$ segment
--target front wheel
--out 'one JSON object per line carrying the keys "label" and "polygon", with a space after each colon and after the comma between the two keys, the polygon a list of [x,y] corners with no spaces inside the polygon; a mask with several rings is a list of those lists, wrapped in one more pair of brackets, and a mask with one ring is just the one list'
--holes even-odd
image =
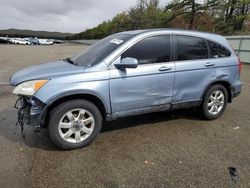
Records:
{"label": "front wheel", "polygon": [[213,85],[208,88],[205,94],[201,105],[201,109],[202,113],[205,118],[205,119],[212,120],[219,118],[223,113],[227,105],[228,99],[228,93],[225,87],[221,85],[217,84],[219,85]]}
{"label": "front wheel", "polygon": [[92,103],[88,101],[84,100],[70,100],[59,105],[52,110],[50,114],[49,121],[49,134],[51,139],[55,144],[61,148],[66,149],[74,149],[86,146],[87,145],[96,138],[100,131],[102,126],[102,117],[100,112],[96,106]]}

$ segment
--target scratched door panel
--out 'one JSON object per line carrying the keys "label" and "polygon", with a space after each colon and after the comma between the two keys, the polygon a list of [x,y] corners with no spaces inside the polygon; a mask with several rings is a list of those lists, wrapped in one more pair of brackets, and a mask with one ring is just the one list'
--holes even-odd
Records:
{"label": "scratched door panel", "polygon": [[[153,106],[157,105],[168,104],[172,102],[172,95],[174,79],[174,63],[169,62],[167,63],[163,63],[151,65],[143,65],[139,66],[135,69],[128,69],[124,70],[114,69],[110,70],[110,85],[111,103],[112,111],[116,112]],[[159,69],[165,65],[172,69],[167,72],[160,72]]]}

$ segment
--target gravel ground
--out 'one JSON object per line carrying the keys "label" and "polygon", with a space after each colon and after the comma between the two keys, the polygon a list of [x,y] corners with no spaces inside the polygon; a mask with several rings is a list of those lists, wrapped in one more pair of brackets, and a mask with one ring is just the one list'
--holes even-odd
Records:
{"label": "gravel ground", "polygon": [[[156,113],[140,116],[125,118],[105,123],[102,132],[94,142],[88,147],[71,151],[63,151],[57,148],[49,139],[46,129],[37,134],[32,127],[25,127],[25,139],[20,132],[20,127],[14,126],[17,119],[16,112],[13,106],[17,98],[11,92],[13,88],[6,85],[10,75],[17,70],[27,66],[65,58],[69,57],[87,47],[86,46],[74,45],[32,46],[0,45],[0,149],[0,187],[250,187],[250,113],[249,109],[250,99],[250,66],[244,64],[242,73],[243,89],[242,94],[230,104],[222,117],[214,121],[204,121],[192,111],[186,110],[162,113]],[[236,167],[239,179],[230,178],[228,167]]]}

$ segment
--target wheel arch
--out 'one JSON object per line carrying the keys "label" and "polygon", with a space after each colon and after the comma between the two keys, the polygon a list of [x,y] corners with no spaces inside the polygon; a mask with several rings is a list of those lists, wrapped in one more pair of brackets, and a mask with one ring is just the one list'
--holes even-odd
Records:
{"label": "wheel arch", "polygon": [[48,120],[50,112],[57,106],[62,103],[69,100],[80,99],[88,100],[89,101],[93,103],[100,111],[100,112],[104,119],[108,113],[108,109],[106,108],[104,103],[102,99],[101,99],[95,95],[86,93],[80,93],[76,94],[69,94],[58,97],[55,99],[49,102],[44,108],[39,117],[39,120],[43,127]]}
{"label": "wheel arch", "polygon": [[211,87],[213,85],[217,85],[217,84],[221,85],[225,87],[228,93],[228,102],[230,103],[232,102],[232,98],[231,85],[230,83],[224,80],[219,80],[215,81],[209,84],[204,91],[202,95],[202,98],[201,99],[203,100],[205,94],[209,87]]}

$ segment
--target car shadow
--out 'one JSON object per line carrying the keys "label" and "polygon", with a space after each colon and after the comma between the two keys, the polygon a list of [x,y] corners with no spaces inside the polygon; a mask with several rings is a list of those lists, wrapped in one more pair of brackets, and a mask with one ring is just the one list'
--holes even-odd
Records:
{"label": "car shadow", "polygon": [[[64,151],[59,148],[55,146],[52,142],[49,137],[48,130],[46,129],[42,129],[36,132],[34,127],[26,126],[24,128],[24,133],[21,132],[21,128],[15,125],[17,118],[16,111],[12,108],[8,108],[0,112],[0,136],[5,137],[4,142],[9,141],[16,145],[20,147],[24,145],[30,147],[38,149],[46,150],[59,151]],[[154,123],[166,122],[178,119],[201,120],[201,119],[196,110],[187,109],[189,110],[179,110],[168,112],[160,112],[134,116],[123,118],[108,122],[104,122],[103,127],[100,134],[102,134],[106,132],[110,132],[116,130],[124,129],[137,126],[141,126]]]}
{"label": "car shadow", "polygon": [[168,111],[151,113],[140,115],[133,116],[122,118],[116,119],[118,120],[108,121],[104,122],[104,124],[101,132],[106,132],[120,129],[124,129],[137,126],[144,126],[142,125],[157,123],[170,121],[178,119],[183,119],[198,120],[202,120],[202,119],[197,110],[198,109],[181,109],[183,110]]}

